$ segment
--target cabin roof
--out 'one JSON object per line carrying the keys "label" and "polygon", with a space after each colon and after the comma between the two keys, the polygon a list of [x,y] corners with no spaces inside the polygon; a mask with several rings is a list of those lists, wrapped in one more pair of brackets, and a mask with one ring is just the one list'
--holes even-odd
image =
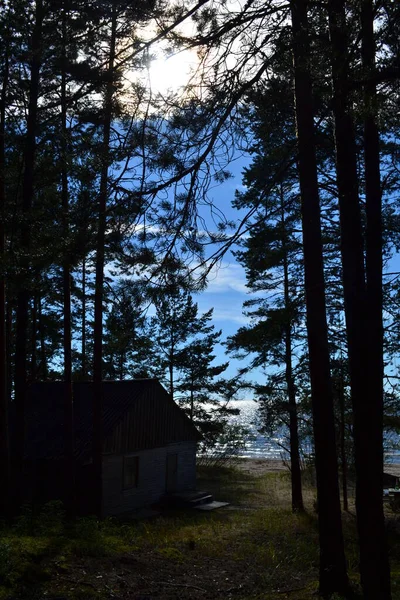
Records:
{"label": "cabin roof", "polygon": [[[103,381],[103,438],[105,442],[116,431],[129,412],[133,416],[128,425],[130,429],[129,436],[130,450],[164,446],[169,443],[180,441],[198,441],[201,436],[191,421],[172,399],[157,379],[140,379],[127,381]],[[60,458],[64,455],[63,427],[64,419],[64,409],[63,402],[65,386],[63,382],[42,382],[31,384],[27,395],[26,412],[25,456],[29,459]],[[77,459],[84,460],[91,457],[93,388],[93,383],[89,382],[73,383],[75,455]]]}

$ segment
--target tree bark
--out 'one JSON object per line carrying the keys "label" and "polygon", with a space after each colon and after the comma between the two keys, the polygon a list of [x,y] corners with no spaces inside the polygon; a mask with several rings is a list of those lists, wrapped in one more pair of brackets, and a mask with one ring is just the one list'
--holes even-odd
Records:
{"label": "tree bark", "polygon": [[0,515],[8,515],[10,507],[10,460],[8,411],[9,401],[7,390],[7,355],[6,344],[6,280],[5,276],[6,262],[5,226],[6,210],[5,177],[5,128],[7,93],[9,74],[9,35],[4,41],[5,45],[5,55],[2,76],[2,86],[0,100],[0,480],[2,484],[2,491],[0,495]]}
{"label": "tree bark", "polygon": [[15,505],[18,510],[21,503],[23,494],[23,484],[22,480],[25,437],[25,403],[27,383],[27,344],[30,277],[31,277],[29,266],[30,261],[31,231],[30,233],[31,223],[30,215],[33,203],[34,185],[34,171],[36,152],[36,137],[41,57],[43,8],[42,0],[36,0],[35,23],[33,30],[31,42],[31,70],[27,124],[24,157],[24,170],[22,186],[22,214],[20,236],[22,258],[21,259],[21,275],[17,297],[16,322],[15,377],[15,399],[16,415],[15,438],[15,464],[13,469],[15,476]]}
{"label": "tree bark", "polygon": [[121,382],[124,378],[124,376],[125,368],[124,370],[125,362],[125,355],[124,351],[121,350],[120,353],[120,367],[119,371],[120,371],[119,375],[119,379]]}
{"label": "tree bark", "polygon": [[84,256],[82,266],[82,312],[81,335],[81,361],[82,379],[85,380],[87,375],[86,356],[86,259]]}
{"label": "tree bark", "polygon": [[39,327],[40,347],[40,365],[41,377],[42,381],[46,381],[48,377],[47,359],[46,350],[45,335],[43,319],[42,312],[42,300],[39,294],[38,301],[38,323]]}
{"label": "tree bark", "polygon": [[304,512],[304,507],[302,493],[302,486],[300,462],[299,447],[298,424],[298,419],[295,388],[293,375],[292,356],[292,329],[291,308],[289,284],[289,272],[284,203],[283,191],[281,185],[281,210],[282,234],[282,243],[284,278],[284,302],[286,315],[285,332],[285,375],[287,388],[289,411],[290,458],[291,472],[291,480],[292,508],[293,512]]}
{"label": "tree bark", "polygon": [[74,415],[72,378],[71,317],[71,264],[69,248],[69,193],[68,184],[67,101],[67,79],[66,75],[67,61],[67,20],[68,16],[66,2],[64,2],[62,17],[62,49],[61,64],[62,68],[61,79],[61,199],[63,219],[64,252],[63,261],[63,337],[64,359],[64,440],[65,484],[64,501],[69,517],[75,513],[75,480],[74,457]]}
{"label": "tree bark", "polygon": [[305,0],[292,0],[291,6],[295,79],[295,97],[299,158],[298,163],[300,183],[305,275],[306,308],[315,451],[317,485],[320,553],[320,567],[319,578],[320,594],[326,595],[336,592],[346,594],[349,587],[344,550],[338,477],[333,402],[327,329],[325,291],[316,154],[314,130],[312,87],[309,69],[310,51],[308,35],[307,5]]}
{"label": "tree bark", "polygon": [[[334,100],[333,104],[335,125],[337,175],[339,198],[343,271],[343,281],[352,401],[353,407],[356,480],[356,503],[360,553],[360,570],[363,592],[366,599],[380,598],[386,600],[391,598],[389,569],[384,527],[382,496],[383,480],[383,407],[382,312],[382,252],[379,159],[379,139],[373,114],[369,110],[373,96],[373,84],[367,84],[365,91],[365,102],[369,113],[366,117],[364,130],[368,228],[367,235],[367,269],[369,280],[367,289],[365,280],[364,245],[358,189],[357,153],[349,87],[350,79],[348,68],[349,53],[344,0],[328,0],[329,23],[332,49],[332,65]],[[373,68],[374,54],[372,6],[363,1],[362,8],[363,65],[368,64],[368,69]]]}
{"label": "tree bark", "polygon": [[347,485],[348,479],[348,473],[346,452],[345,435],[346,431],[345,422],[345,401],[344,386],[343,367],[342,360],[341,358],[340,370],[339,391],[338,389],[340,417],[340,451],[341,459],[342,481],[343,510],[347,512],[348,510],[348,489]]}
{"label": "tree bark", "polygon": [[375,67],[374,13],[372,0],[361,0],[362,52],[362,60],[365,79],[368,83],[364,87],[364,149],[366,196],[366,263],[367,307],[368,323],[363,331],[367,337],[366,345],[368,353],[368,395],[364,396],[363,416],[360,455],[364,457],[360,493],[365,494],[362,507],[358,506],[360,513],[360,560],[361,582],[365,599],[380,597],[384,600],[391,598],[390,573],[383,507],[383,385],[384,369],[383,346],[382,237],[382,207],[380,173],[379,134],[377,123],[377,106],[376,87],[374,83]]}
{"label": "tree bark", "polygon": [[169,371],[169,383],[170,395],[173,400],[174,398],[174,366],[173,362],[174,358],[174,350],[172,346],[172,348],[169,357],[169,363],[168,367]]}
{"label": "tree bark", "polygon": [[194,402],[193,383],[193,379],[192,381],[192,385],[190,391],[190,420],[193,421],[194,411]]}
{"label": "tree bark", "polygon": [[31,315],[31,359],[30,380],[31,382],[35,381],[37,373],[37,296],[38,295],[34,294],[32,302]]}
{"label": "tree bark", "polygon": [[[12,300],[10,297],[10,293],[7,293],[7,286],[6,289],[6,296],[7,300],[6,307],[6,388],[7,402],[9,403],[11,400],[12,392],[13,370],[13,363],[12,359],[13,353],[13,307]],[[11,474],[10,476],[10,486],[11,484]],[[11,450],[10,452],[10,460],[11,458]]]}
{"label": "tree bark", "polygon": [[112,12],[108,67],[108,80],[105,93],[102,153],[102,163],[100,177],[99,204],[99,221],[97,237],[96,261],[95,298],[94,334],[94,358],[93,381],[93,446],[94,500],[98,516],[102,517],[102,450],[103,446],[102,423],[103,390],[102,379],[103,370],[102,366],[103,358],[102,346],[103,338],[103,307],[104,285],[105,244],[106,216],[110,155],[110,139],[112,116],[112,103],[114,91],[114,67],[116,47],[117,19],[117,7],[113,5]]}

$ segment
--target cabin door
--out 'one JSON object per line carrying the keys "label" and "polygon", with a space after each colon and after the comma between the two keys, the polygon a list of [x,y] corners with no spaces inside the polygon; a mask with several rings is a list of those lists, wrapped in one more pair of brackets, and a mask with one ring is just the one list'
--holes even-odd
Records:
{"label": "cabin door", "polygon": [[167,454],[166,469],[166,492],[175,492],[177,488],[177,477],[178,455],[176,454]]}

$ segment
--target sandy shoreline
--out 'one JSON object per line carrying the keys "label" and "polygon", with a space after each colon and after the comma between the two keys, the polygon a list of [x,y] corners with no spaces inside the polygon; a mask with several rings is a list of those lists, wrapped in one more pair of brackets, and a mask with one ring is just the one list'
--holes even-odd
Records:
{"label": "sandy shoreline", "polygon": [[400,464],[396,463],[385,463],[384,468],[384,472],[395,476],[400,478]]}
{"label": "sandy shoreline", "polygon": [[234,462],[235,466],[244,472],[249,474],[259,476],[272,472],[286,471],[287,468],[282,460],[276,459],[269,459],[247,458],[239,458]]}
{"label": "sandy shoreline", "polygon": [[[250,475],[263,475],[266,473],[275,473],[279,471],[286,471],[289,469],[282,460],[271,458],[239,458],[235,463],[235,467]],[[385,463],[383,471],[400,478],[400,464],[396,463]]]}
{"label": "sandy shoreline", "polygon": [[[288,468],[282,460],[276,459],[241,458],[238,458],[234,463],[237,468],[249,474],[259,476],[272,472],[288,471]],[[385,463],[383,472],[388,473],[400,478],[400,464],[396,463]]]}

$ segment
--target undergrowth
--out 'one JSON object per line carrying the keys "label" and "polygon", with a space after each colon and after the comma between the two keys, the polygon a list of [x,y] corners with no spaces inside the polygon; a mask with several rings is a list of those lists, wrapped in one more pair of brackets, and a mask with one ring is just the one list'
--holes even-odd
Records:
{"label": "undergrowth", "polygon": [[[100,522],[94,517],[80,518],[71,523],[66,520],[62,504],[58,502],[49,503],[37,512],[26,506],[20,516],[12,525],[2,526],[0,541],[0,600],[13,599],[43,600],[47,597],[80,600],[93,598],[122,600],[130,589],[133,597],[170,598],[234,598],[238,600],[281,599],[309,600],[314,597],[318,586],[318,543],[317,516],[313,509],[314,490],[306,486],[305,494],[307,510],[305,514],[293,514],[290,509],[290,481],[287,473],[274,473],[257,478],[232,469],[200,469],[199,488],[208,490],[220,499],[232,502],[230,509],[212,512],[172,510],[154,519],[145,521],[106,519]],[[391,552],[393,583],[393,599],[400,600],[400,553],[398,546],[400,523],[398,515],[392,515],[389,521],[389,537]],[[358,580],[358,557],[354,514],[343,515],[349,573],[356,585]]]}

